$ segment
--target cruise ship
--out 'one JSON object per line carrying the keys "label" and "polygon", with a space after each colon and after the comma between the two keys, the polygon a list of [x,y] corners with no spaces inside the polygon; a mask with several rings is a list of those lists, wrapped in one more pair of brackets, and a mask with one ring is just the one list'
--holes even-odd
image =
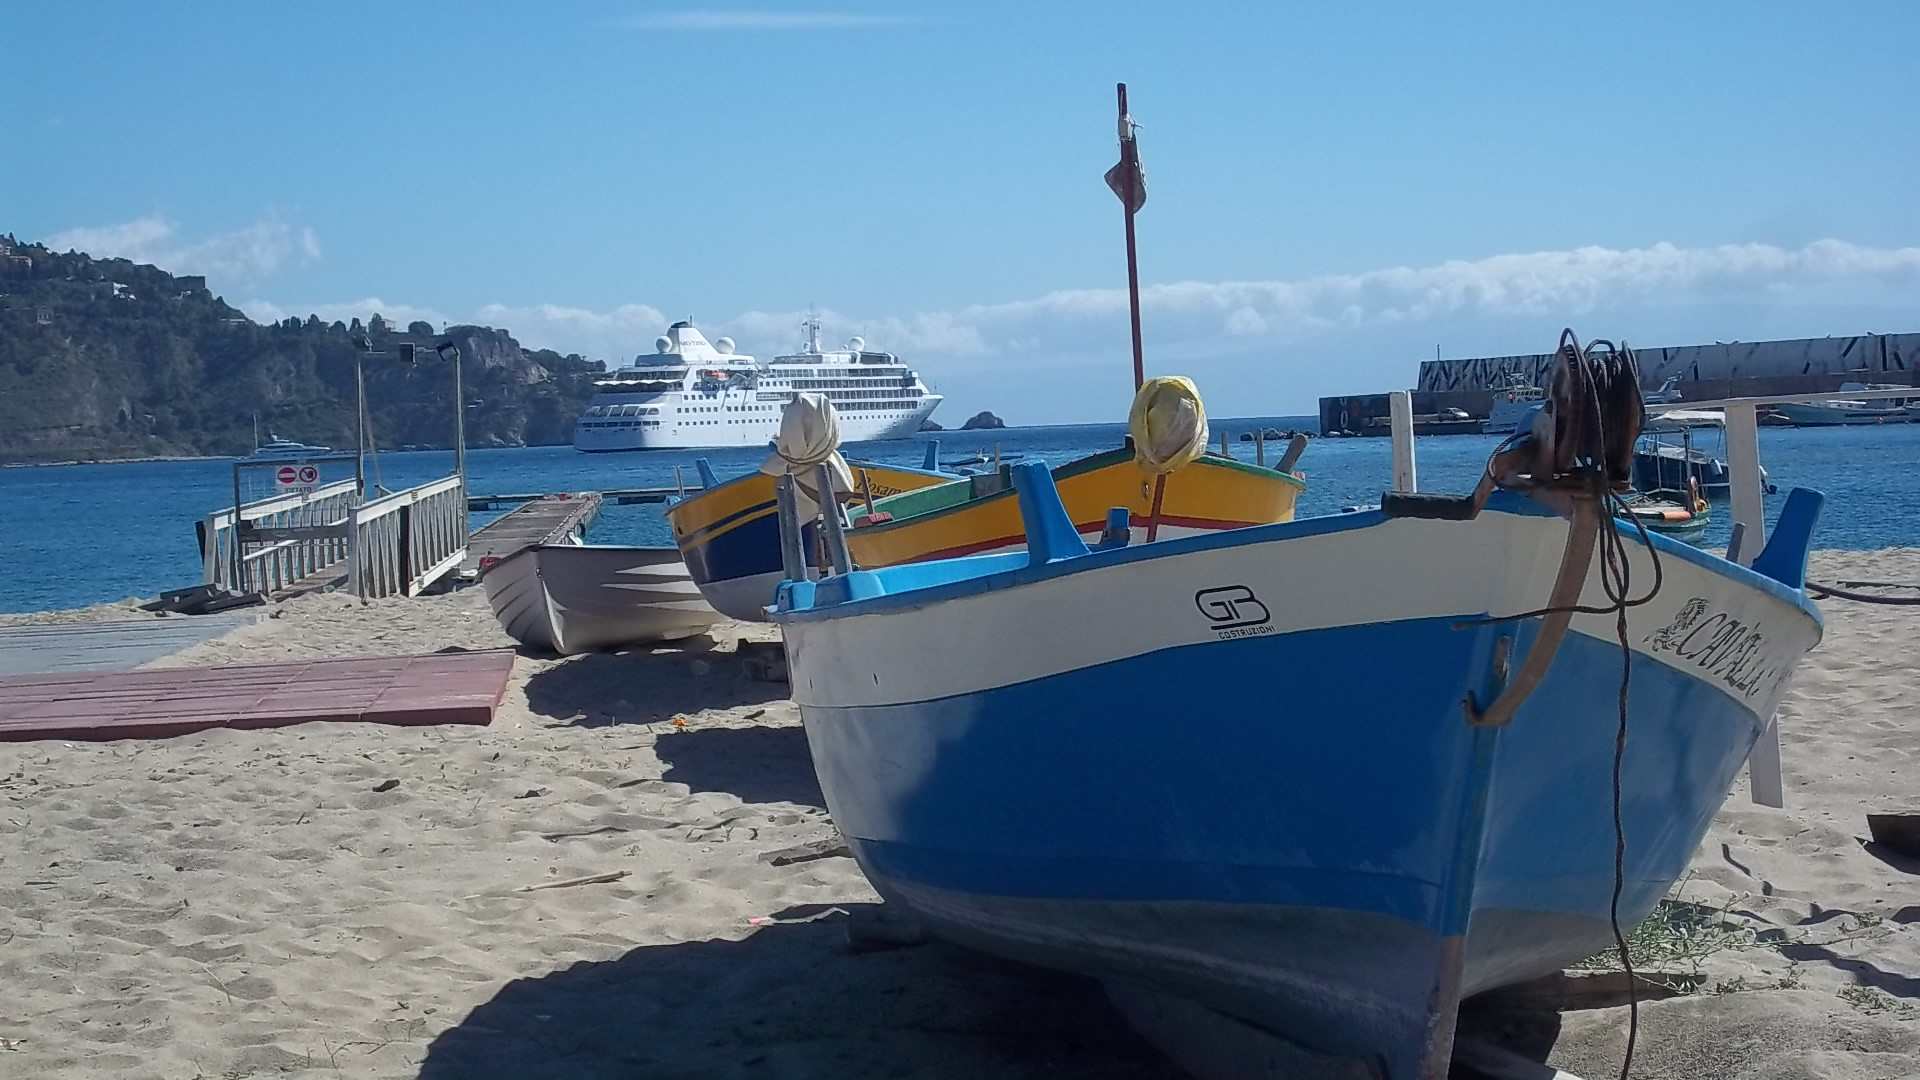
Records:
{"label": "cruise ship", "polygon": [[942,399],[891,352],[868,350],[860,337],[853,337],[842,350],[822,350],[819,323],[810,317],[802,324],[806,337],[800,352],[776,356],[769,365],[735,352],[733,340],[723,336],[710,344],[690,320],[676,322],[656,342],[656,354],[639,356],[631,367],[614,370],[596,383],[598,390],[575,424],[574,447],[585,452],[766,446],[777,434],[785,404],[801,391],[823,392],[835,407],[843,443],[912,437]]}

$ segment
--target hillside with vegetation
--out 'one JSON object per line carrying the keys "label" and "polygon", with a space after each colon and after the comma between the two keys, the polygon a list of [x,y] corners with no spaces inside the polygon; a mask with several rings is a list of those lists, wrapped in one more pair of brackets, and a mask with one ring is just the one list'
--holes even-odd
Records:
{"label": "hillside with vegetation", "polygon": [[[449,339],[462,348],[469,446],[564,445],[603,365],[577,356],[522,348],[506,330],[464,325],[438,332],[424,321],[397,328],[374,316],[367,325],[297,318],[261,325],[210,292],[202,277],[173,275],[154,266],[72,252],[62,254],[0,235],[0,462],[94,460],[184,455],[243,455],[253,450],[256,415],[262,441],[274,436],[348,449],[354,444],[354,360],[362,335],[373,351],[362,359],[373,436],[379,448],[452,446],[454,429],[452,370],[433,349]],[[398,359],[403,341],[417,345],[417,362],[409,367]]]}

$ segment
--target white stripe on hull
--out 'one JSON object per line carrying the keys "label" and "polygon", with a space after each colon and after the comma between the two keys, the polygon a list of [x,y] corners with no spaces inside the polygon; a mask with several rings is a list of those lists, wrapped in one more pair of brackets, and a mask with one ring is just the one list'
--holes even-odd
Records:
{"label": "white stripe on hull", "polygon": [[[1550,593],[1568,529],[1565,519],[1488,512],[1471,523],[1398,519],[1367,527],[1128,562],[918,607],[891,607],[871,614],[821,620],[799,619],[784,626],[795,700],[804,705],[849,706],[896,704],[968,694],[1165,649],[1219,640],[1223,634],[1286,633],[1411,619],[1514,614],[1542,607]],[[1818,625],[1784,601],[1667,554],[1660,559],[1665,583],[1653,601],[1629,610],[1629,640],[1635,651],[1684,671],[1699,672],[1700,653],[1712,634],[1762,632],[1738,670],[1754,680],[1751,694],[1709,677],[1764,718],[1771,716],[1783,691],[1787,664],[1771,664],[1769,656],[1797,657],[1818,639]],[[1212,589],[1243,589],[1268,618],[1257,626],[1220,631],[1195,596]],[[1644,594],[1654,577],[1646,550],[1630,545],[1634,596]],[[1573,629],[1604,641],[1616,638],[1613,616],[1579,615]],[[1692,611],[1688,657],[1662,643],[1661,630],[1678,625]],[[1597,558],[1581,599],[1584,605],[1604,605]],[[926,662],[925,643],[950,638],[938,664]],[[1393,671],[1393,657],[1381,657],[1382,677]],[[1276,677],[1276,694],[1284,696],[1284,680]],[[961,639],[955,627],[977,628]]]}

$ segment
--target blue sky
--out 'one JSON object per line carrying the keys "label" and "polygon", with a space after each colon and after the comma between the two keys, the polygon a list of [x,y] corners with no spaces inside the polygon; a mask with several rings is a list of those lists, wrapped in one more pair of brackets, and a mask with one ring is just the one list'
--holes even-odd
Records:
{"label": "blue sky", "polygon": [[990,408],[1016,424],[1121,419],[1130,395],[1120,205],[1100,180],[1115,158],[1113,83],[1129,83],[1151,194],[1138,222],[1149,370],[1193,374],[1217,414],[1310,412],[1318,395],[1409,386],[1419,359],[1548,350],[1562,327],[1647,345],[1920,328],[1920,126],[1905,43],[1920,41],[1920,6],[1905,2],[1640,4],[874,3],[334,3],[0,4],[9,85],[0,114],[0,231],[208,274],[215,289],[257,316],[368,313],[505,325],[526,342],[621,360],[683,315],[763,356],[797,343],[800,314],[818,304],[835,338],[855,332],[916,362],[951,397],[942,420]]}

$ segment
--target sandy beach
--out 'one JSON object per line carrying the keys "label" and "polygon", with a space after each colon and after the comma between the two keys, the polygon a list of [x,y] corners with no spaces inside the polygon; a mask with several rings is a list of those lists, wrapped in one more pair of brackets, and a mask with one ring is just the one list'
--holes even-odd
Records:
{"label": "sandy beach", "polygon": [[[553,660],[521,656],[493,725],[411,729],[335,723],[116,743],[0,743],[0,1078],[393,1077],[462,1078],[1030,1077],[1174,1080],[1182,1075],[1125,1028],[1096,986],[937,946],[854,952],[845,945],[848,916],[878,901],[849,857],[791,858],[834,842],[788,689],[735,650],[736,641],[777,642],[773,628],[727,624],[688,645]],[[1829,601],[1826,639],[1802,669],[1781,715],[1788,800],[1784,811],[1754,805],[1740,782],[1667,910],[1639,936],[1659,973],[1687,992],[1642,1004],[1633,1076],[1698,1080],[1895,1080],[1920,1076],[1920,863],[1867,844],[1867,812],[1920,809],[1920,609]],[[272,608],[269,616],[147,666],[207,665],[509,646],[477,588],[444,596],[363,604],[341,594],[306,596]],[[1476,1003],[1465,1025],[1590,1080],[1617,1075],[1628,1015],[1619,1005],[1565,1009],[1537,1001]],[[1818,554],[1817,579],[1920,580],[1920,551]],[[128,604],[36,617],[36,621],[130,618]]]}

